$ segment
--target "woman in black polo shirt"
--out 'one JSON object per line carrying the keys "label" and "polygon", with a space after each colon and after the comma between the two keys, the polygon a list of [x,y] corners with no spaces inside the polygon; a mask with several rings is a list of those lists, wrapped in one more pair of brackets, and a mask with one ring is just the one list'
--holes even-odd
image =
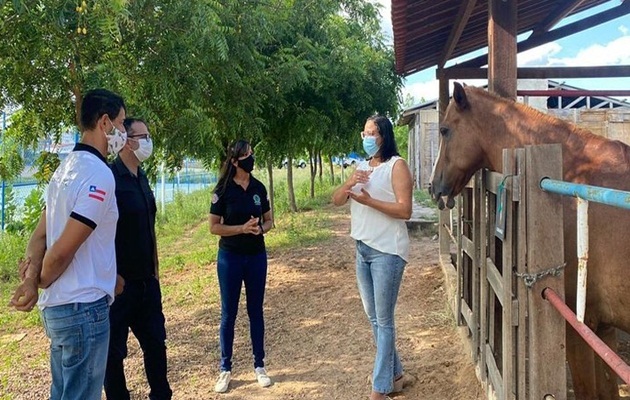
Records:
{"label": "woman in black polo shirt", "polygon": [[269,231],[273,224],[270,207],[265,186],[251,174],[254,166],[253,152],[248,142],[240,140],[232,144],[228,150],[227,159],[222,169],[213,195],[209,220],[211,233],[221,236],[217,261],[217,267],[221,298],[220,344],[221,348],[221,372],[215,386],[215,392],[223,393],[227,391],[231,377],[234,328],[237,314],[242,282],[245,282],[247,310],[250,322],[250,329],[253,351],[255,376],[260,386],[267,387],[272,383],[264,367],[264,330],[263,307],[267,268],[267,257],[263,234]]}

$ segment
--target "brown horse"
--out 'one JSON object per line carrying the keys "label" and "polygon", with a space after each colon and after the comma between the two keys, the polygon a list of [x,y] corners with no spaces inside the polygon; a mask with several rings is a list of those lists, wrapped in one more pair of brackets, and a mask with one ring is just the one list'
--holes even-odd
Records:
{"label": "brown horse", "polygon": [[[430,191],[440,208],[444,208],[443,196],[447,198],[446,205],[452,209],[454,196],[458,195],[476,171],[484,167],[497,172],[502,171],[502,149],[519,148],[529,145],[559,143],[562,147],[564,180],[630,191],[630,147],[620,142],[604,138],[564,121],[547,115],[511,100],[499,98],[479,88],[463,87],[455,82],[454,94],[440,127],[441,142],[439,156],[435,166]],[[585,323],[616,352],[617,345],[615,327],[630,333],[630,280],[625,278],[630,258],[630,246],[623,232],[630,226],[630,212],[594,203],[589,206],[589,251]],[[567,357],[571,371],[576,399],[618,399],[617,376],[583,341],[571,327],[567,326]],[[575,307],[577,265],[576,244],[576,199],[564,197],[564,235],[566,268],[565,273],[566,302],[570,307]]]}

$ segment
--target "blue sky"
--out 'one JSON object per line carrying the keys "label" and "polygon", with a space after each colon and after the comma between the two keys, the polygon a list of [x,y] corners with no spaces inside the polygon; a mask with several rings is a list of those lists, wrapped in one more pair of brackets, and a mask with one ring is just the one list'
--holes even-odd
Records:
{"label": "blue sky", "polygon": [[[517,59],[518,65],[522,67],[545,66],[591,66],[614,65],[630,65],[630,15],[622,17],[574,35],[549,43],[519,54]],[[426,100],[431,100],[438,97],[438,83],[435,79],[435,67],[408,76],[405,80],[405,86],[403,90],[403,99],[409,94],[418,102],[422,97]],[[586,89],[630,89],[630,78],[599,78],[595,79],[557,79],[570,85]],[[392,38],[391,17],[391,0],[375,0],[381,4],[382,28],[388,37]],[[586,12],[564,20],[558,26],[573,22],[593,14],[619,5],[622,0],[612,0],[603,5]],[[466,84],[481,85],[485,84],[486,80],[465,80]],[[459,58],[458,61],[463,61],[485,52],[483,51]]]}

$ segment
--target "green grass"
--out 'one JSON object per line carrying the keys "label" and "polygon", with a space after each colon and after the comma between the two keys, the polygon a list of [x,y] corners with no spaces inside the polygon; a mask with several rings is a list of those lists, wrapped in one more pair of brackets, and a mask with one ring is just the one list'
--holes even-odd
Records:
{"label": "green grass", "polygon": [[424,189],[422,190],[414,190],[413,196],[416,203],[423,205],[423,206],[435,208],[437,207],[436,203],[432,200],[428,191],[428,190]]}

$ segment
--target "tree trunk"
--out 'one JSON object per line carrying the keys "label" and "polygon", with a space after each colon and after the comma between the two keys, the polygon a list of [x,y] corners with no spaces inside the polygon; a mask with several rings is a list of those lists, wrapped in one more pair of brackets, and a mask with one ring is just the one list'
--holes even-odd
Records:
{"label": "tree trunk", "polygon": [[320,149],[317,153],[317,159],[319,167],[319,178],[320,184],[323,183],[323,166],[321,150]]}
{"label": "tree trunk", "polygon": [[[273,165],[271,160],[267,160],[266,164],[268,176],[269,184],[268,193],[271,211],[272,219],[273,220],[275,212],[274,211],[274,198],[275,198],[273,178]],[[273,225],[275,228],[275,219]]]}
{"label": "tree trunk", "polygon": [[293,184],[293,158],[288,156],[287,175],[287,188],[289,205],[291,212],[298,212],[297,208]]}
{"label": "tree trunk", "polygon": [[310,150],[309,149],[309,153],[310,175],[310,198],[314,198],[314,192],[315,194],[314,185],[315,177],[317,173],[317,163],[315,157],[315,152]]}
{"label": "tree trunk", "polygon": [[329,165],[331,181],[331,183],[334,187],[336,181],[335,176],[333,159],[331,155],[329,158]]}

